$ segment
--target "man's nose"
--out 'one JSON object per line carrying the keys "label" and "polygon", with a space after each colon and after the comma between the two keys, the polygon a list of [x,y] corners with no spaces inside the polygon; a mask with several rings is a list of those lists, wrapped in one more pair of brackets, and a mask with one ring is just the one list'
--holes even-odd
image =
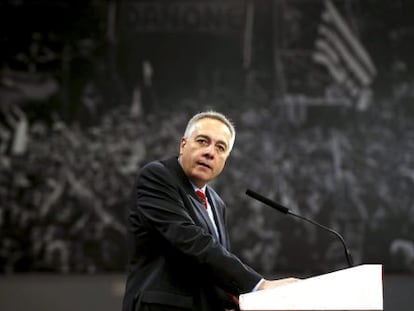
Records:
{"label": "man's nose", "polygon": [[209,158],[213,158],[214,156],[214,151],[215,153],[214,147],[211,143],[210,145],[206,146],[204,150],[204,155]]}

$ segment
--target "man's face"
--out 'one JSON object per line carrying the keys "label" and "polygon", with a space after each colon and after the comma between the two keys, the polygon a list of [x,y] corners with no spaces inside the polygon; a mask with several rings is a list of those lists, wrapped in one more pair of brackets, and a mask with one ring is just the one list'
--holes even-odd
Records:
{"label": "man's face", "polygon": [[194,129],[189,138],[182,138],[180,146],[180,161],[185,173],[196,186],[201,188],[208,182],[220,174],[224,167],[225,163],[230,151],[231,132],[227,126],[219,120],[207,118],[203,118],[197,122]]}

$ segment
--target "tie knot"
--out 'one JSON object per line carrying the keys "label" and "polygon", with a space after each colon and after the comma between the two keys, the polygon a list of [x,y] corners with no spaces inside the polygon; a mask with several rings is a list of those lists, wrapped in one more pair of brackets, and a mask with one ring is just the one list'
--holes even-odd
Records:
{"label": "tie knot", "polygon": [[203,200],[203,203],[206,210],[207,210],[208,206],[207,208],[207,201],[206,196],[204,192],[200,190],[196,190],[196,192],[197,196]]}

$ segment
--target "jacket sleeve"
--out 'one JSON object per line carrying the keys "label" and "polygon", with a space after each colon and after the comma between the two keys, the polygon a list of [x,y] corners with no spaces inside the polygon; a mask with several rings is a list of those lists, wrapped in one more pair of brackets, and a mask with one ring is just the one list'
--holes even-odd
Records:
{"label": "jacket sleeve", "polygon": [[[216,284],[232,294],[236,295],[251,291],[262,277],[261,275],[245,264],[236,256],[230,252],[213,238],[209,233],[192,218],[186,207],[190,204],[182,194],[183,190],[179,186],[175,177],[159,162],[152,162],[143,169],[138,177],[135,192],[135,204],[134,208],[151,228],[157,232],[174,248],[186,256],[193,258],[202,269],[207,269]],[[134,231],[134,219],[130,217],[130,223]]]}

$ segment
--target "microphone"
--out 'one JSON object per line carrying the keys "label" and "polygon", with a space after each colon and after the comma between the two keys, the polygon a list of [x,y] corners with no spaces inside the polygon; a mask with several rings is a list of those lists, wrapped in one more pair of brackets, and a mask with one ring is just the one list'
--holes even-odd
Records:
{"label": "microphone", "polygon": [[336,231],[321,224],[317,222],[302,216],[291,211],[286,207],[259,194],[247,188],[246,195],[247,195],[285,214],[288,214],[308,222],[316,226],[325,230],[338,237],[341,242],[344,249],[346,259],[349,267],[353,267],[353,262],[352,257],[350,253],[342,236]]}

